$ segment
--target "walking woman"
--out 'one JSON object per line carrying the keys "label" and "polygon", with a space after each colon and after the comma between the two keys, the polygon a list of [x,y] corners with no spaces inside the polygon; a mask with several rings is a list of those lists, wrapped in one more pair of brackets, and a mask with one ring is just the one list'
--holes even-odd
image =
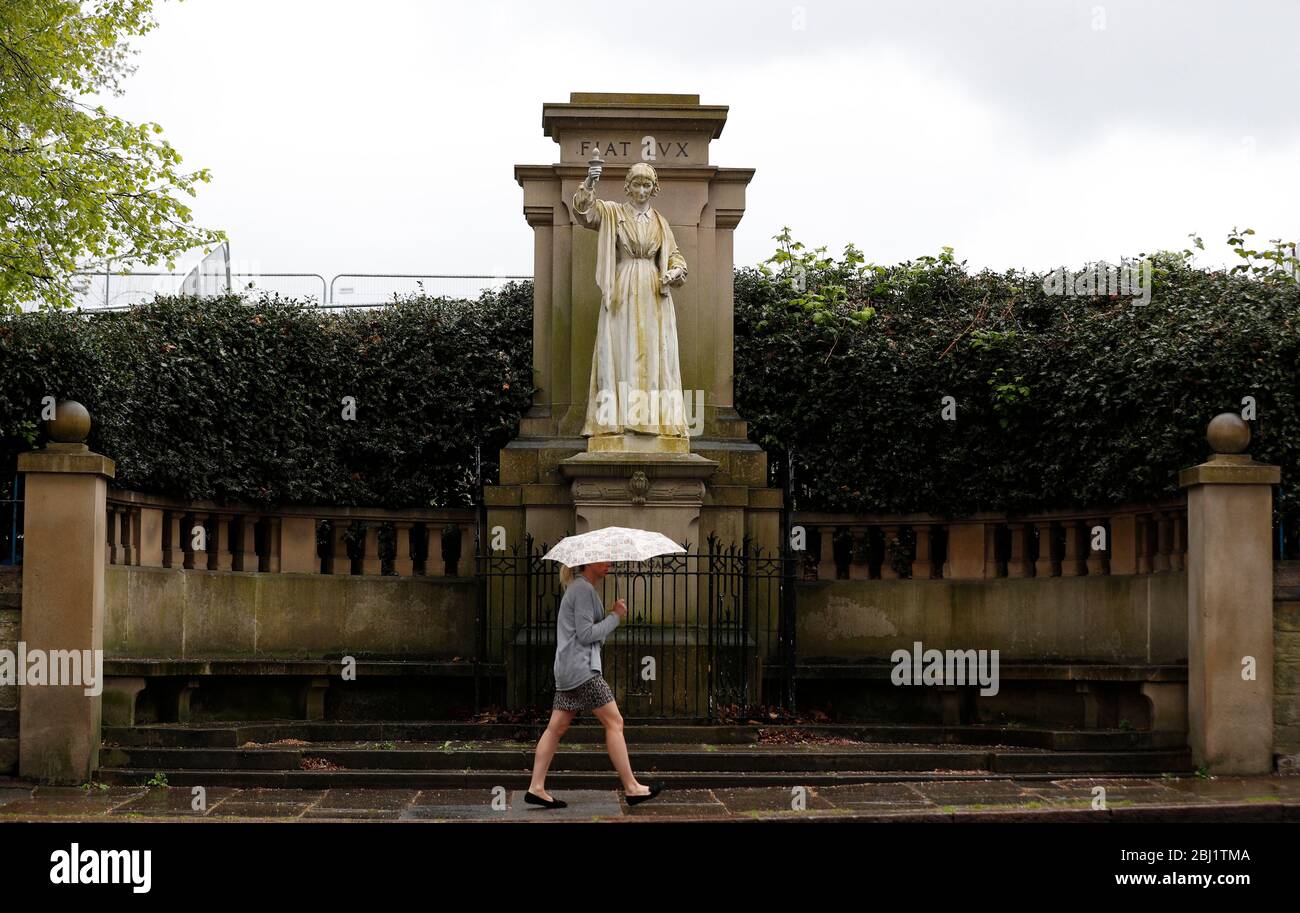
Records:
{"label": "walking woman", "polygon": [[664,784],[657,782],[649,786],[641,784],[633,774],[623,734],[623,722],[610,687],[602,676],[601,645],[627,614],[625,601],[619,598],[607,618],[596,586],[608,573],[612,562],[604,561],[573,567],[561,566],[560,578],[565,588],[557,617],[557,644],[554,672],[556,692],[550,721],[537,746],[531,784],[525,796],[525,802],[552,808],[566,807],[567,803],[552,798],[545,788],[545,778],[559,742],[577,713],[590,709],[604,726],[607,749],[620,778],[628,805],[634,805],[652,798],[662,791]]}

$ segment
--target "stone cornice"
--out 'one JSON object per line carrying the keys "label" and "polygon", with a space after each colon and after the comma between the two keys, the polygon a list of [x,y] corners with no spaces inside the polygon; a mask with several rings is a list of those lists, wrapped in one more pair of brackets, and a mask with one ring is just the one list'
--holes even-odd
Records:
{"label": "stone cornice", "polygon": [[[707,165],[680,165],[652,163],[661,180],[706,178],[717,182],[748,183],[756,172],[754,168],[729,168]],[[573,179],[580,180],[587,175],[586,165],[555,163],[547,165],[517,164],[514,169],[515,181],[522,186],[526,180],[539,181],[562,179]],[[618,178],[621,182],[630,166],[607,163],[603,168],[602,181]]]}
{"label": "stone cornice", "polygon": [[1184,488],[1208,484],[1268,485],[1278,484],[1281,479],[1281,471],[1279,466],[1254,462],[1247,454],[1215,454],[1213,458],[1205,463],[1181,470],[1179,474],[1179,485]]}

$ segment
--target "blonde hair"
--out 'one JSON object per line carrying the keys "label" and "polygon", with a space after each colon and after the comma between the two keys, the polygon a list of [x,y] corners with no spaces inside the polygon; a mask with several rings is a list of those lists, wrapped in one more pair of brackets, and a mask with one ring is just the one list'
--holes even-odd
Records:
{"label": "blonde hair", "polygon": [[561,565],[559,572],[559,577],[562,584],[566,589],[572,583],[576,575],[581,573],[586,565],[579,565],[572,567],[565,565]]}

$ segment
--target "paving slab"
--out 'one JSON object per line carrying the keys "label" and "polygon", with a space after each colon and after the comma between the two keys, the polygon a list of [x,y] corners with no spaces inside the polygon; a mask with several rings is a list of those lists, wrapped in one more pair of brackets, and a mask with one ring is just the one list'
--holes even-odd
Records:
{"label": "paving slab", "polygon": [[490,789],[443,788],[419,790],[412,804],[416,806],[443,805],[459,805],[480,806],[489,804],[493,795]]}
{"label": "paving slab", "polygon": [[[462,820],[470,821],[493,820],[487,817],[492,810],[488,802],[464,805],[441,804],[433,805],[425,805],[415,804],[400,811],[398,815],[399,820],[451,821]],[[492,814],[500,816],[504,813],[499,811]]]}
{"label": "paving slab", "polygon": [[910,784],[919,794],[940,807],[953,806],[1017,805],[1031,802],[1041,802],[1045,800],[1037,790],[1015,781],[997,780],[974,780],[951,782],[922,782]]}
{"label": "paving slab", "polygon": [[1094,790],[1099,786],[1104,788],[1107,807],[1122,807],[1136,804],[1171,805],[1194,803],[1198,801],[1194,794],[1176,789],[1171,780],[1080,779],[1054,781],[1041,787],[1049,801],[1072,805],[1084,802],[1090,805],[1095,795]]}
{"label": "paving slab", "polygon": [[[791,811],[794,798],[793,787],[758,787],[756,788],[721,788],[713,790],[715,797],[733,814],[747,814],[753,812],[776,812]],[[809,810],[834,808],[833,804],[821,796],[810,786],[805,795],[805,807]]]}
{"label": "paving slab", "polygon": [[0,788],[0,806],[17,800],[30,798],[34,791],[32,787],[14,787],[6,786]]}
{"label": "paving slab", "polygon": [[683,818],[690,819],[726,819],[732,816],[722,803],[698,804],[684,803],[656,805],[657,799],[651,802],[628,808],[625,817]]}
{"label": "paving slab", "polygon": [[378,821],[401,820],[408,809],[402,808],[391,808],[387,809],[375,808],[365,809],[327,808],[313,807],[307,809],[302,816],[302,820],[325,821]]}
{"label": "paving slab", "polygon": [[71,817],[79,819],[92,819],[106,816],[119,806],[129,800],[121,797],[111,801],[89,798],[59,797],[33,798],[22,799],[0,806],[0,820],[55,817]]}
{"label": "paving slab", "polygon": [[562,795],[548,787],[547,791],[556,799],[562,799],[569,804],[565,808],[551,809],[529,804],[524,799],[525,790],[515,790],[510,795],[509,809],[504,814],[507,818],[517,820],[542,820],[538,814],[545,816],[545,820],[557,819],[572,820],[588,819],[593,816],[622,816],[627,807],[620,801],[618,792],[607,790],[564,790]]}
{"label": "paving slab", "polygon": [[[555,784],[552,794],[570,803],[565,809],[547,809],[525,803],[523,788],[497,792],[487,788],[318,790],[209,787],[207,812],[193,810],[191,788],[118,787],[110,790],[3,784],[0,822],[55,820],[235,820],[508,822],[674,820],[795,821],[799,820],[912,821],[967,823],[999,822],[1216,821],[1300,821],[1300,778],[1275,776],[1235,778],[1068,778],[1052,781],[997,779],[992,780],[888,782],[808,787],[806,809],[793,810],[791,787],[670,788],[651,801],[628,807],[620,789],[565,789]],[[1106,787],[1106,809],[1092,809],[1093,788]],[[496,795],[504,798],[504,808],[493,806]]]}
{"label": "paving slab", "polygon": [[313,807],[318,810],[328,809],[377,810],[400,810],[411,805],[419,794],[420,790],[412,789],[331,789]]}
{"label": "paving slab", "polygon": [[326,790],[317,790],[286,788],[249,788],[237,790],[237,800],[244,802],[279,803],[283,802],[296,803],[312,803],[324,797]]}
{"label": "paving slab", "polygon": [[207,814],[221,801],[237,794],[238,790],[225,787],[206,788],[204,793],[206,809],[196,811],[193,807],[195,797],[190,788],[181,787],[153,789],[142,795],[132,798],[110,810],[112,815],[134,814],[201,817]]}
{"label": "paving slab", "polygon": [[[633,811],[649,807],[653,805],[721,805],[720,801],[715,795],[715,790],[709,789],[684,788],[680,789],[669,786],[654,799],[649,802],[628,807]],[[554,790],[547,789],[555,799],[564,797]],[[652,778],[643,778],[643,783]]]}
{"label": "paving slab", "polygon": [[245,818],[268,819],[299,818],[311,807],[308,803],[294,803],[280,802],[224,800],[213,808],[208,817],[217,818]]}
{"label": "paving slab", "polygon": [[1292,776],[1267,778],[1227,777],[1203,778],[1183,778],[1171,780],[1164,784],[1171,790],[1198,798],[1275,799],[1300,799],[1300,777]]}
{"label": "paving slab", "polygon": [[815,787],[816,795],[837,808],[874,808],[891,807],[902,808],[934,806],[932,802],[907,783],[870,783]]}

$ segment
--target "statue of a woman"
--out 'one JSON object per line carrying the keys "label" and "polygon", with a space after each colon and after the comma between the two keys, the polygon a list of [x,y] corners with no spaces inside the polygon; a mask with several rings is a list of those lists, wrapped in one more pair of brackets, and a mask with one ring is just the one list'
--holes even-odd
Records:
{"label": "statue of a woman", "polygon": [[648,163],[638,162],[629,169],[624,187],[630,202],[619,203],[596,199],[594,190],[601,173],[601,164],[593,160],[586,179],[573,195],[573,210],[580,225],[598,230],[596,282],[602,292],[583,435],[622,434],[629,431],[675,438],[688,438],[681,382],[674,305],[668,288],[683,284],[688,270],[666,219],[648,204],[659,189],[656,172]]}

